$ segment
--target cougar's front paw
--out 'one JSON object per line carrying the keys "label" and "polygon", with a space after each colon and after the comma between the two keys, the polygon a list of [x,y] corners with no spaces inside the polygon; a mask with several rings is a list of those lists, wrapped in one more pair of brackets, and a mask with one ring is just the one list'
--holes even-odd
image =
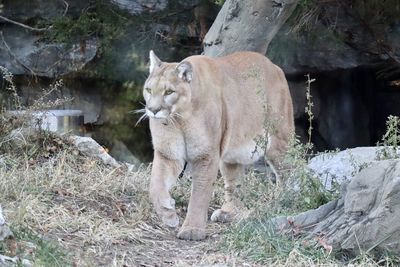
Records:
{"label": "cougar's front paw", "polygon": [[226,223],[227,222],[231,222],[234,215],[229,212],[225,211],[224,211],[221,209],[216,209],[211,216],[211,221],[216,222]]}
{"label": "cougar's front paw", "polygon": [[197,241],[205,239],[206,234],[205,233],[205,229],[201,228],[192,227],[188,226],[183,226],[178,233],[177,236],[180,239]]}

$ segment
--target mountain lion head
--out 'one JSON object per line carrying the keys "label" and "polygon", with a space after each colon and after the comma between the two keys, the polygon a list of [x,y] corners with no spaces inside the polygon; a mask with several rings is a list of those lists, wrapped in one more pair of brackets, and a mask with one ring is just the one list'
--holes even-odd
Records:
{"label": "mountain lion head", "polygon": [[144,85],[143,94],[146,104],[144,111],[144,115],[150,118],[161,119],[171,122],[177,117],[183,116],[181,114],[191,101],[191,89],[190,84],[192,80],[192,68],[191,64],[187,62],[175,63],[167,63],[163,62],[155,55],[153,51],[150,51],[150,74]]}

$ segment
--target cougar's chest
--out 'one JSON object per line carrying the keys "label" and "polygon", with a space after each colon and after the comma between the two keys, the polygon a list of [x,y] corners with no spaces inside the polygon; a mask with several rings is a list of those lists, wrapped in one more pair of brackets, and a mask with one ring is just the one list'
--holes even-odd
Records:
{"label": "cougar's chest", "polygon": [[150,120],[150,126],[151,134],[152,138],[153,148],[161,153],[165,156],[171,159],[181,161],[186,161],[187,156],[186,155],[186,150],[185,141],[181,131],[177,128],[170,125],[165,125],[156,121]]}

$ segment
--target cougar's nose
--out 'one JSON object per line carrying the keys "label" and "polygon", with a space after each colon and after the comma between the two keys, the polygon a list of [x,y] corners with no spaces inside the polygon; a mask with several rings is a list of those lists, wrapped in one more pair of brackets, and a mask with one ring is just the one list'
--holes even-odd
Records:
{"label": "cougar's nose", "polygon": [[160,108],[156,108],[148,107],[149,111],[150,111],[155,115],[162,109]]}

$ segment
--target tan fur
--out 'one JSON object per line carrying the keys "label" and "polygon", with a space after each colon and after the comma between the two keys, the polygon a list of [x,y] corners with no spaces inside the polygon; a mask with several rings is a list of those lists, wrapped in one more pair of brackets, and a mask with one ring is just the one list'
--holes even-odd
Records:
{"label": "tan fur", "polygon": [[[163,63],[151,52],[151,72],[145,84],[143,93],[146,101],[146,112],[150,119],[150,126],[154,151],[154,158],[150,186],[150,196],[156,210],[166,225],[173,227],[178,226],[179,221],[175,211],[174,202],[169,192],[187,161],[191,165],[193,181],[187,216],[178,234],[179,239],[199,240],[205,238],[205,231],[208,207],[219,168],[225,180],[225,202],[221,209],[214,212],[211,218],[214,221],[226,221],[237,207],[234,198],[234,191],[237,185],[239,176],[244,172],[244,166],[255,162],[263,153],[260,147],[256,149],[256,140],[261,136],[269,136],[266,155],[276,168],[286,148],[289,136],[294,131],[292,101],[284,74],[281,69],[259,54],[251,52],[239,52],[225,57],[215,58],[204,56],[194,56],[186,58],[180,63]],[[268,133],[264,131],[266,123],[274,126],[268,128]]]}

